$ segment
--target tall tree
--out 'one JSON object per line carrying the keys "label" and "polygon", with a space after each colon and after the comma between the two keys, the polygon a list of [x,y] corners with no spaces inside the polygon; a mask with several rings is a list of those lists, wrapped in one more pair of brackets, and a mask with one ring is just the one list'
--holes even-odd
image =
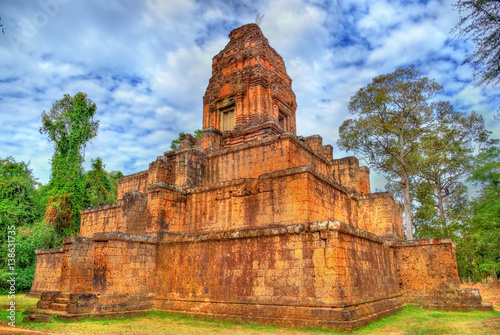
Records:
{"label": "tall tree", "polygon": [[460,20],[454,30],[461,36],[465,36],[471,39],[476,45],[476,50],[466,58],[465,63],[469,63],[474,67],[476,76],[480,84],[498,84],[500,80],[500,49],[500,2],[497,0],[458,0],[454,7],[459,10]]}
{"label": "tall tree", "polygon": [[82,164],[84,160],[84,152],[86,144],[97,135],[99,121],[93,121],[93,117],[96,111],[96,105],[83,93],[79,92],[72,97],[68,93],[60,100],[54,103],[49,113],[42,112],[42,126],[39,131],[48,137],[49,141],[54,142],[54,153],[52,160],[51,178],[49,184],[49,199],[45,216],[46,222],[50,223],[60,230],[70,234],[74,233],[78,229],[80,218],[80,210],[83,209],[85,193],[85,181]]}
{"label": "tall tree", "polygon": [[339,147],[362,155],[369,163],[372,168],[383,173],[388,179],[393,180],[397,179],[402,191],[404,206],[406,239],[413,239],[411,209],[410,186],[412,180],[417,175],[420,158],[418,147],[419,141],[435,127],[435,122],[432,105],[430,101],[436,94],[442,91],[442,87],[433,80],[421,76],[421,72],[411,66],[404,69],[399,69],[389,74],[379,76],[373,79],[372,83],[359,90],[351,99],[348,107],[350,112],[357,115],[357,119],[347,119],[341,126],[339,130],[340,138],[338,142]]}
{"label": "tall tree", "polygon": [[434,104],[434,116],[436,120],[435,127],[420,140],[419,151],[421,159],[418,171],[418,183],[427,183],[432,189],[431,195],[435,200],[434,205],[438,215],[438,220],[443,231],[448,221],[448,213],[452,212],[453,207],[464,201],[463,197],[466,189],[463,183],[468,175],[472,170],[475,153],[488,139],[489,133],[485,128],[483,118],[474,112],[469,114],[462,112],[455,111],[450,103],[445,100]]}

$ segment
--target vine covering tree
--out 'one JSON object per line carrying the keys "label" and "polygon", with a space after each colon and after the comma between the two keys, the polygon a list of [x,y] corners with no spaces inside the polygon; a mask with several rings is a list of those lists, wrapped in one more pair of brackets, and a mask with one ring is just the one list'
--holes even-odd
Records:
{"label": "vine covering tree", "polygon": [[39,133],[45,134],[54,145],[54,152],[51,163],[52,167],[48,193],[49,197],[45,217],[46,222],[51,224],[65,235],[73,234],[78,230],[80,219],[80,212],[84,207],[86,182],[82,165],[84,161],[84,152],[86,144],[97,135],[99,122],[93,120],[96,110],[96,104],[84,93],[80,92],[71,97],[68,93],[60,100],[54,103],[50,111],[42,113],[42,126]]}

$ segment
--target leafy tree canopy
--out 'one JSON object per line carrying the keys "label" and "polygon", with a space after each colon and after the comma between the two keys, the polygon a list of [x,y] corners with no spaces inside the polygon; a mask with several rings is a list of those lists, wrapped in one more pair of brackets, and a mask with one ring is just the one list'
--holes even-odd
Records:
{"label": "leafy tree canopy", "polygon": [[[425,197],[421,190],[425,189],[421,187],[419,196],[413,199],[423,205],[419,209],[425,209],[425,201],[429,206],[429,200],[424,197],[432,198],[435,215],[425,215],[426,221],[435,221],[443,230],[450,220],[459,219],[460,213],[455,210],[464,206],[466,202],[466,193],[467,189],[463,183],[472,172],[473,164],[477,150],[485,144],[490,134],[485,128],[483,118],[474,112],[470,113],[457,112],[449,102],[443,101],[434,104],[436,124],[432,131],[423,136],[419,144],[420,160],[416,183],[428,185],[428,191]],[[417,216],[424,214],[416,212]]]}
{"label": "leafy tree canopy", "polygon": [[433,80],[423,77],[420,71],[413,66],[403,69],[399,69],[389,74],[378,76],[369,84],[357,92],[351,99],[348,108],[351,113],[357,115],[357,119],[348,119],[341,126],[339,130],[340,138],[338,142],[339,147],[359,154],[365,158],[372,168],[385,174],[388,179],[393,180],[397,178],[403,194],[407,239],[413,239],[411,212],[410,187],[411,180],[418,174],[420,158],[418,146],[423,136],[436,127],[436,121],[433,115],[433,106],[430,101],[436,94],[442,91],[442,87]]}
{"label": "leafy tree canopy", "polygon": [[471,39],[476,45],[476,50],[466,58],[465,63],[469,63],[474,67],[476,76],[480,84],[498,84],[500,80],[500,2],[497,0],[458,0],[454,7],[459,11],[461,18],[454,30],[461,36],[465,36]]}
{"label": "leafy tree canopy", "polygon": [[7,226],[18,226],[26,224],[28,222],[33,222],[40,214],[36,189],[39,185],[33,175],[27,164],[23,162],[16,162],[13,157],[8,157],[4,159],[0,159],[0,232],[4,237]]}

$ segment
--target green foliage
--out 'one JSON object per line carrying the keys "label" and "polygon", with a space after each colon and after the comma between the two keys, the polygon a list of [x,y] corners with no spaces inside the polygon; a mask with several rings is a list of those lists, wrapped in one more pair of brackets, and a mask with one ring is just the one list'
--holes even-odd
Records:
{"label": "green foliage", "polygon": [[412,65],[410,68],[397,70],[393,73],[374,78],[372,83],[361,89],[350,99],[349,110],[357,115],[357,119],[346,120],[340,128],[339,147],[358,153],[369,162],[371,167],[383,173],[390,180],[389,187],[396,194],[402,196],[405,212],[407,238],[411,239],[412,234],[411,227],[415,227],[415,236],[419,238],[432,237],[449,237],[459,241],[463,222],[469,218],[465,215],[468,206],[467,189],[464,182],[472,170],[476,151],[487,142],[490,134],[485,128],[483,118],[474,112],[468,113],[456,111],[449,102],[430,100],[438,93],[442,91],[442,86],[423,76]]}
{"label": "green foliage", "polygon": [[104,169],[105,167],[100,156],[92,161],[92,169],[85,173],[86,181],[86,190],[87,190],[85,207],[95,207],[103,205],[115,203],[117,199],[118,179],[124,176],[121,172],[115,172],[109,173]]}
{"label": "green foliage", "polygon": [[2,243],[0,247],[0,280],[0,292],[5,292],[8,288],[6,277],[11,272],[6,268],[10,245],[5,242],[7,227],[15,227],[15,256],[16,288],[17,292],[29,290],[34,277],[36,258],[35,250],[62,246],[63,237],[78,234],[80,219],[80,210],[86,206],[95,206],[116,201],[118,179],[123,176],[120,172],[107,173],[100,157],[92,161],[92,169],[85,175],[82,167],[85,144],[97,134],[98,122],[92,121],[97,106],[82,93],[78,93],[73,97],[66,94],[62,100],[55,102],[49,113],[43,112],[40,132],[47,135],[48,139],[54,143],[54,154],[52,158],[52,173],[50,183],[44,186],[38,184],[27,164],[23,162],[17,163],[11,156],[0,160],[0,230]]}
{"label": "green foliage", "polygon": [[[187,135],[187,133],[181,132],[179,134],[179,138],[172,140],[170,146],[171,149],[174,150],[178,148],[179,148],[180,142],[180,137]],[[191,135],[196,138],[201,138],[202,134],[202,130],[198,129],[194,131],[193,132]]]}
{"label": "green foliage", "polygon": [[464,36],[472,40],[476,46],[476,50],[466,58],[465,63],[471,64],[475,70],[475,75],[480,84],[498,84],[500,81],[500,50],[500,2],[496,0],[458,0],[454,6],[460,12],[460,20],[455,29],[459,36]]}
{"label": "green foliage", "polygon": [[[51,248],[62,245],[62,240],[57,234],[54,228],[42,222],[37,222],[30,227],[22,226],[16,229],[15,259],[16,279],[16,292],[29,291],[33,280],[36,262],[36,257],[35,250],[40,249]],[[2,270],[0,270],[0,293],[5,293],[8,289],[8,285],[5,279],[8,275],[7,265],[7,261],[4,256],[1,260]],[[8,255],[8,243],[3,243],[0,247],[1,255]]]}
{"label": "green foliage", "polygon": [[45,218],[46,222],[51,224],[64,234],[73,233],[78,230],[80,219],[80,210],[84,209],[86,189],[86,182],[82,166],[85,146],[88,141],[97,135],[99,121],[93,121],[93,117],[96,111],[96,105],[83,93],[79,92],[73,97],[67,94],[60,100],[54,103],[49,113],[43,111],[42,116],[42,126],[39,131],[48,137],[49,141],[54,142],[54,154],[52,158],[52,172],[49,186],[47,208]]}
{"label": "green foliage", "polygon": [[418,146],[419,152],[419,169],[414,182],[415,186],[412,198],[416,203],[417,208],[414,214],[417,230],[420,224],[424,223],[440,227],[441,231],[435,236],[441,236],[450,224],[461,222],[461,215],[467,206],[467,189],[464,182],[472,170],[475,153],[488,139],[490,133],[485,129],[483,118],[474,112],[469,114],[455,111],[449,102],[442,101],[434,104],[434,117],[436,121],[432,131],[426,134],[421,139]]}
{"label": "green foliage", "polygon": [[478,182],[482,188],[480,196],[473,201],[471,211],[472,217],[471,217],[469,233],[464,239],[464,243],[469,244],[471,248],[467,251],[473,254],[472,258],[468,264],[472,271],[474,270],[481,279],[490,276],[496,281],[500,273],[500,147],[493,145],[482,151],[478,156],[477,164],[471,178],[474,181]]}
{"label": "green foliage", "polygon": [[433,106],[430,101],[436,94],[442,91],[442,87],[434,81],[425,77],[413,66],[403,69],[399,69],[389,74],[379,76],[373,79],[372,83],[359,90],[351,99],[349,105],[350,112],[357,115],[357,119],[348,119],[340,127],[338,144],[340,148],[357,153],[367,160],[372,168],[382,173],[390,180],[397,181],[402,192],[404,205],[406,225],[406,235],[409,240],[413,238],[411,214],[411,206],[410,191],[411,183],[418,173],[420,160],[418,145],[422,138],[435,128],[435,120],[433,116]]}
{"label": "green foliage", "polygon": [[10,236],[16,239],[11,241],[10,249],[15,244],[15,254],[16,290],[29,290],[33,279],[36,259],[35,250],[52,246],[54,241],[59,242],[55,237],[53,229],[40,222],[44,210],[41,199],[45,189],[38,184],[27,164],[23,162],[18,163],[11,156],[0,160],[0,227],[1,231],[0,244],[0,292],[7,290],[6,275],[11,272],[7,270],[7,256],[9,252],[9,244],[7,240],[7,227],[13,227],[16,234]]}
{"label": "green foliage", "polygon": [[0,159],[0,234],[4,240],[7,226],[20,226],[25,224],[34,222],[41,214],[41,210],[39,206],[39,198],[37,192],[37,187],[39,186],[27,164],[23,162],[17,163],[13,157],[8,157],[4,159]]}

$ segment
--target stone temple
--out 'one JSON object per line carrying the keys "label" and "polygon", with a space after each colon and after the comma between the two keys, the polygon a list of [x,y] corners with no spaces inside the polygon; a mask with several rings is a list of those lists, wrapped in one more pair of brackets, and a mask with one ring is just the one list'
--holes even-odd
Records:
{"label": "stone temple", "polygon": [[458,309],[483,308],[478,290],[460,290],[454,244],[448,239],[404,241],[401,206],[390,193],[370,193],[369,169],[361,166],[355,157],[333,159],[332,145],[324,145],[319,135],[304,137],[296,135],[296,99],[282,58],[270,45],[257,25],[249,24],[231,31],[229,44],[213,58],[212,75],[203,99],[203,126],[201,139],[182,135],[178,149],[166,152],[149,165],[147,170],[119,179],[118,203],[82,211],[80,236],[66,238],[61,249],[37,250],[37,266],[31,294],[40,296],[36,311],[68,318],[79,318],[90,314],[109,315],[142,312],[153,308],[170,312],[240,319],[290,326],[324,327],[351,330],[397,311],[406,303],[420,303],[430,307],[445,307]]}

